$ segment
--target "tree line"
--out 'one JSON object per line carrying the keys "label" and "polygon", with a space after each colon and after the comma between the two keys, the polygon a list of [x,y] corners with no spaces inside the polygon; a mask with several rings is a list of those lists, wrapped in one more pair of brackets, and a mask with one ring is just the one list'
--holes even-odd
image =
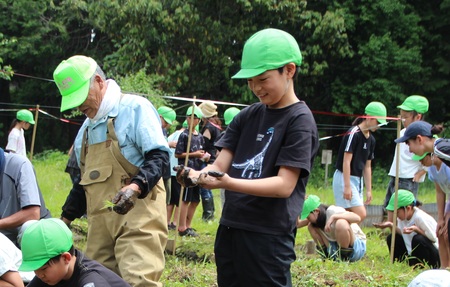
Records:
{"label": "tree line", "polygon": [[[269,27],[282,29],[292,34],[299,43],[304,60],[295,87],[298,97],[306,101],[312,110],[354,115],[363,113],[365,105],[371,101],[381,101],[386,105],[389,115],[396,116],[398,112],[397,106],[409,95],[417,94],[425,96],[430,100],[430,110],[426,116],[427,120],[434,123],[447,122],[449,117],[450,65],[450,37],[447,32],[450,22],[450,0],[411,1],[401,0],[345,0],[341,1],[241,0],[208,1],[150,0],[89,1],[80,0],[0,0],[0,90],[2,107],[15,108],[17,104],[46,107],[53,115],[68,116],[59,112],[60,97],[54,83],[42,79],[52,79],[53,71],[60,61],[76,54],[91,56],[102,66],[108,76],[117,79],[125,90],[156,96],[152,98],[156,105],[166,103],[176,107],[184,103],[160,100],[159,95],[174,95],[249,104],[256,101],[243,80],[230,80],[231,75],[238,71],[244,42],[254,32]],[[35,150],[57,149],[65,150],[69,148],[78,127],[42,117],[39,127]],[[315,114],[321,136],[343,133],[351,123],[352,117]],[[393,152],[396,124],[392,124],[376,135],[379,161],[389,164],[393,154],[382,152],[385,148]],[[1,111],[0,115],[2,126],[1,146],[5,146],[8,129],[14,113]],[[321,143],[323,148],[337,149],[341,138],[337,137]],[[21,75],[35,76],[40,79],[26,77]],[[227,107],[219,107],[220,112]]]}

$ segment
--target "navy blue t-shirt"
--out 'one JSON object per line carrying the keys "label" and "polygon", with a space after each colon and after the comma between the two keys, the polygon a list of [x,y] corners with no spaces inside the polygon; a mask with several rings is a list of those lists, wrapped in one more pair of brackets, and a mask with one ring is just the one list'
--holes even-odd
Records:
{"label": "navy blue t-shirt", "polygon": [[376,143],[375,139],[371,133],[367,139],[358,127],[359,126],[354,126],[349,129],[347,133],[342,140],[339,150],[336,163],[335,168],[343,172],[343,161],[344,153],[347,152],[352,153],[352,160],[350,165],[351,171],[351,175],[359,177],[363,177],[363,173],[367,160],[372,160],[374,157],[375,142]]}
{"label": "navy blue t-shirt", "polygon": [[55,285],[48,285],[36,276],[32,280],[26,287],[48,287],[48,286],[65,287],[130,287],[130,285],[116,274],[96,261],[87,258],[81,251],[75,250],[76,261],[73,273],[70,279],[66,281],[61,281]]}
{"label": "navy blue t-shirt", "polygon": [[[175,151],[175,154],[181,154],[186,152],[188,143],[189,131],[190,130],[186,129],[180,134]],[[202,135],[192,133],[191,138],[190,149],[190,153],[200,150],[204,150],[204,139]],[[187,166],[196,170],[200,170],[204,163],[200,158],[189,157]],[[185,161],[185,158],[178,158],[178,165],[184,165]]]}

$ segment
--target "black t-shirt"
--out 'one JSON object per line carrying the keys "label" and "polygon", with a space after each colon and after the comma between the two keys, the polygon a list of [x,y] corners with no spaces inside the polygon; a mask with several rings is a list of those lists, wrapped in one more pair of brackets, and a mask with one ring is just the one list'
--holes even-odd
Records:
{"label": "black t-shirt", "polygon": [[260,103],[254,104],[244,109],[236,116],[228,127],[224,135],[216,144],[219,148],[225,148],[231,150],[234,154],[228,174],[233,178],[252,179],[272,177],[278,174],[280,166],[296,167],[301,170],[300,176],[290,198],[276,198],[260,197],[226,190],[226,199],[220,223],[226,226],[252,231],[270,234],[285,234],[291,232],[295,229],[297,218],[302,209],[305,193],[305,189],[316,153],[318,149],[318,136],[316,124],[311,112],[307,105],[302,101],[281,109],[270,109]]}
{"label": "black t-shirt", "polygon": [[[175,154],[181,154],[186,152],[187,148],[188,141],[189,135],[189,131],[190,130],[186,129],[181,133],[176,145]],[[204,150],[204,137],[201,135],[192,133],[191,138],[190,149],[190,153],[194,152],[198,150]],[[205,163],[199,158],[189,157],[187,166],[192,168],[196,170],[200,170]],[[185,165],[185,158],[179,158],[178,161],[179,165]]]}
{"label": "black t-shirt", "polygon": [[364,167],[365,167],[367,160],[372,160],[374,157],[375,139],[371,133],[367,139],[358,127],[359,126],[354,126],[349,129],[347,133],[343,138],[341,142],[338,154],[336,163],[335,168],[343,172],[343,161],[344,153],[348,152],[353,154],[350,166],[351,170],[351,175],[361,177],[363,176]]}
{"label": "black t-shirt", "polygon": [[96,261],[87,258],[81,251],[75,250],[76,261],[72,277],[66,281],[61,281],[55,285],[49,285],[41,281],[36,275],[33,279],[26,287],[46,287],[48,286],[65,287],[130,287],[131,286],[116,274]]}
{"label": "black t-shirt", "polygon": [[216,158],[217,149],[216,149],[215,145],[214,145],[220,135],[221,131],[221,129],[217,126],[208,121],[202,129],[201,132],[202,136],[204,134],[205,130],[209,130],[211,137],[211,139],[204,137],[205,143],[205,151],[209,153],[211,156],[209,162],[209,163],[213,163]]}

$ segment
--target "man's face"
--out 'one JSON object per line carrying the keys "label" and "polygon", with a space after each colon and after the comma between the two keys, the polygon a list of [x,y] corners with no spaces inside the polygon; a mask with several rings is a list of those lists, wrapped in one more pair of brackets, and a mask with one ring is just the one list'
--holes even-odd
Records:
{"label": "man's face", "polygon": [[105,83],[101,78],[100,76],[96,75],[95,78],[94,82],[92,83],[90,88],[88,92],[88,95],[86,99],[78,108],[78,110],[87,116],[88,118],[93,119],[97,113],[100,107],[101,102],[103,98],[103,88],[105,87]]}

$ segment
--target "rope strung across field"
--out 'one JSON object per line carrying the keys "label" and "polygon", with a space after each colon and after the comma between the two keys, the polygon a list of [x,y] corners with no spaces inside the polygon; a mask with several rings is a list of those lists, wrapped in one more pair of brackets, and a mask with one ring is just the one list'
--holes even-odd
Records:
{"label": "rope strung across field", "polygon": [[[187,107],[191,105],[193,101],[198,102],[212,101],[214,104],[223,105],[236,106],[245,107],[250,105],[223,101],[210,100],[202,99],[198,99],[176,96],[151,95],[143,93],[132,92],[128,91],[123,91],[125,93],[148,97],[161,97],[167,99],[179,101],[185,101],[189,104],[182,105],[174,109],[179,110]],[[329,116],[361,118],[375,118],[372,116],[363,115],[355,114],[351,114],[337,113],[325,111],[319,111],[313,110],[312,113],[317,114]],[[71,124],[82,125],[78,122],[77,122],[55,116],[39,108],[39,112],[44,114],[53,119],[58,120],[62,122]],[[319,137],[319,141],[329,140],[333,138],[340,137],[350,134],[350,132],[345,132],[341,133],[320,138]],[[14,73],[14,75],[24,77],[52,82],[54,82],[54,80],[22,74]],[[397,121],[402,119],[396,117],[382,117],[389,121]],[[0,109],[0,111],[16,111],[20,109]],[[333,127],[339,127],[340,129],[349,128],[346,126],[341,126],[337,125]],[[20,105],[18,104],[4,103],[0,102],[0,105],[4,104],[7,105]],[[51,106],[47,106],[47,108],[53,108],[58,109],[61,107]],[[383,126],[389,124],[387,123],[383,124],[379,124],[378,126]],[[35,108],[30,108],[31,111],[36,110]],[[21,105],[29,107],[31,105]]]}

